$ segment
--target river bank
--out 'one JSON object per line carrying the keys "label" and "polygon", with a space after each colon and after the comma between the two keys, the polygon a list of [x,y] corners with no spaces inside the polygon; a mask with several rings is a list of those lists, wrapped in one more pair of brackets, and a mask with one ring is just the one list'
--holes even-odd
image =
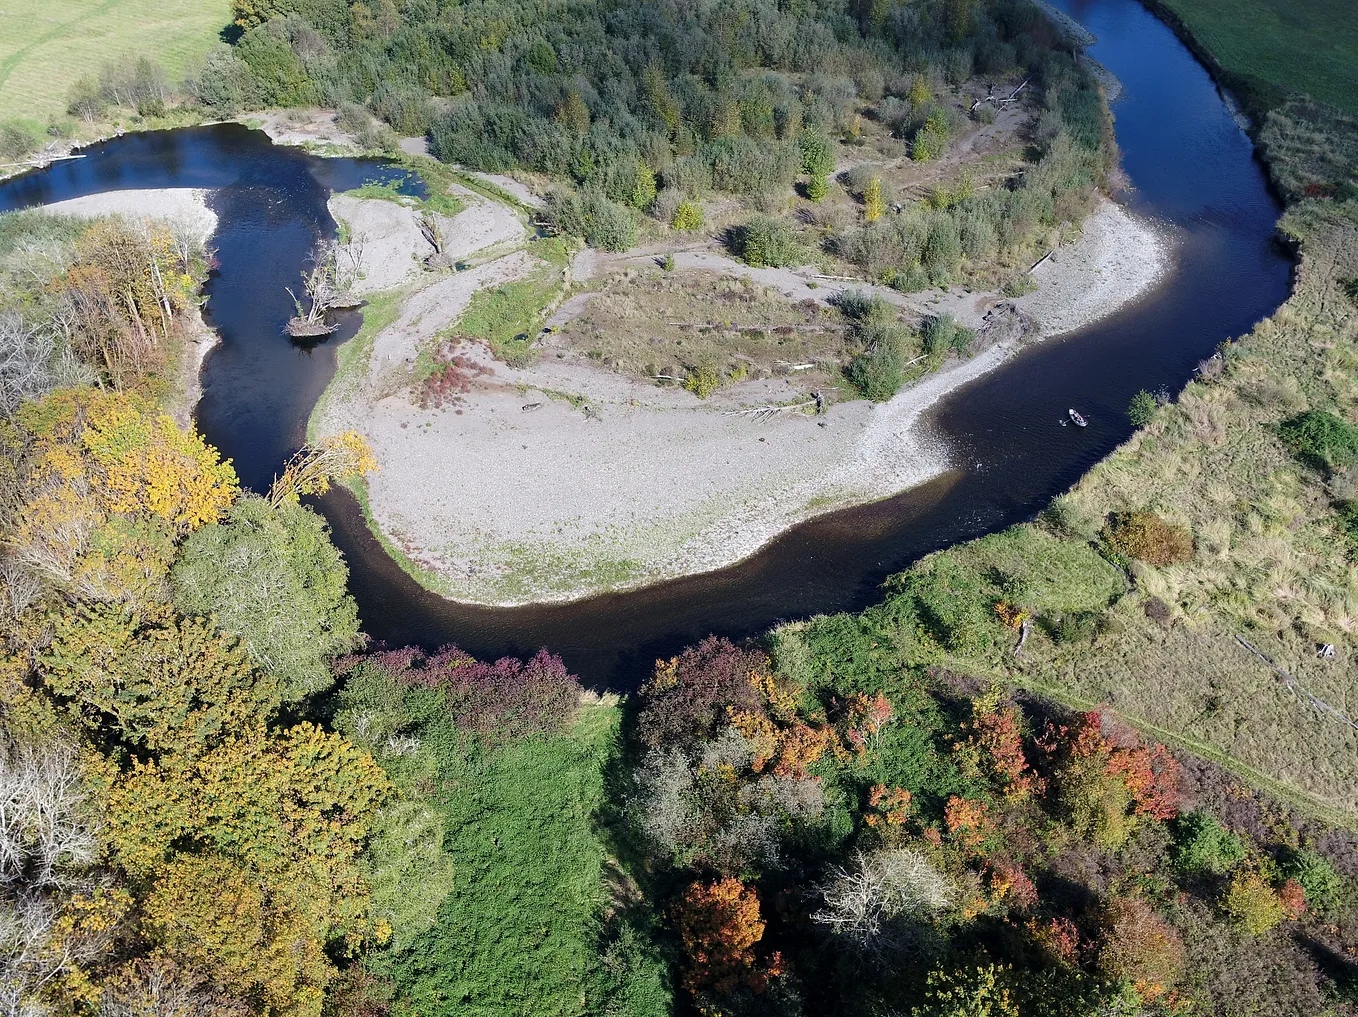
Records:
{"label": "river bank", "polygon": [[[54,202],[40,207],[45,213],[91,219],[117,215],[136,221],[162,221],[184,232],[205,248],[218,226],[218,216],[208,204],[208,190],[203,188],[149,188],[111,191]],[[178,352],[178,366],[161,401],[167,413],[183,428],[191,427],[202,390],[202,369],[208,355],[221,339],[206,323],[199,305],[186,310],[181,322],[182,347]]]}
{"label": "river bank", "polygon": [[[480,197],[453,223],[449,235],[461,238],[455,257],[482,256],[473,270],[412,284],[390,323],[370,337],[351,368],[341,371],[312,418],[312,433],[358,430],[372,445],[382,469],[368,479],[365,510],[387,546],[423,584],[452,599],[499,606],[572,600],[726,567],[753,554],[783,531],[815,516],[892,496],[955,468],[949,449],[922,420],[937,400],[998,367],[1025,343],[1089,325],[1153,289],[1169,265],[1172,245],[1162,233],[1108,201],[1090,217],[1083,239],[1058,251],[1035,271],[1038,291],[1015,301],[993,293],[886,294],[917,314],[949,313],[978,329],[979,354],[950,362],[881,405],[850,399],[817,414],[776,408],[807,399],[794,376],[730,384],[707,399],[609,371],[580,356],[546,355],[522,370],[497,361],[477,342],[456,346],[469,389],[444,409],[421,409],[412,394],[417,359],[433,337],[452,328],[476,291],[521,279],[538,264],[516,218]],[[814,270],[750,269],[714,251],[687,252],[675,268],[756,275],[791,299],[828,303],[848,285],[815,280]],[[385,223],[409,238],[412,226],[347,197],[331,209],[353,234],[390,248]],[[598,271],[597,254],[582,254],[581,275]],[[563,304],[554,321],[579,310],[584,295]]]}

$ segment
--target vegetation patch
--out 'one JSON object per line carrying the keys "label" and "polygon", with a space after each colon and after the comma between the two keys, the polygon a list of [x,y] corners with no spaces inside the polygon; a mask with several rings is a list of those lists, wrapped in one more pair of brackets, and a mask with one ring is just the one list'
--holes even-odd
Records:
{"label": "vegetation patch", "polygon": [[454,332],[483,340],[497,357],[515,366],[523,366],[536,356],[535,347],[547,307],[562,293],[564,267],[568,256],[564,244],[556,240],[542,240],[532,246],[531,253],[539,257],[540,263],[528,279],[504,283],[489,289],[478,290],[454,327]]}
{"label": "vegetation patch", "polygon": [[824,382],[845,354],[844,323],[841,315],[812,301],[791,302],[776,289],[745,278],[694,269],[657,270],[629,268],[602,278],[580,314],[543,341],[546,346],[566,347],[604,367],[636,377],[681,384],[702,368],[725,380],[739,373],[753,379],[788,375],[809,386]]}

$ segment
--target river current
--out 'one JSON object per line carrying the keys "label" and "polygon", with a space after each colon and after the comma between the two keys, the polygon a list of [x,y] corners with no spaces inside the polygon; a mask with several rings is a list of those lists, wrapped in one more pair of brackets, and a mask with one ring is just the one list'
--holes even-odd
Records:
{"label": "river current", "polygon": [[[1178,391],[1221,341],[1244,333],[1286,299],[1292,263],[1274,239],[1280,209],[1247,137],[1208,74],[1165,25],[1133,0],[1056,0],[1099,39],[1089,50],[1124,86],[1113,108],[1117,138],[1131,187],[1121,198],[1133,211],[1161,222],[1176,240],[1176,260],[1165,282],[1139,302],[1081,331],[1036,345],[942,401],[929,419],[958,465],[934,481],[882,502],[825,516],[788,531],[747,561],[728,569],[569,604],[491,610],[451,603],[419,587],[382,551],[347,494],[329,495],[321,505],[350,564],[350,584],[368,634],[391,645],[456,643],[479,657],[529,653],[546,645],[593,687],[633,688],[657,659],[710,633],[742,637],[811,614],[862,608],[880,599],[881,581],[929,552],[1030,518],[1131,434],[1125,407],[1138,389]],[[205,365],[198,423],[207,439],[233,460],[244,484],[262,491],[302,439],[307,416],[334,371],[334,348],[357,330],[355,314],[329,343],[308,350],[292,343],[280,331],[293,306],[287,294],[316,238],[336,228],[325,207],[328,194],[372,180],[404,179],[403,172],[372,160],[320,158],[272,144],[262,132],[227,124],[124,136],[84,150],[86,156],[0,184],[0,212],[119,188],[208,187],[221,222],[212,241],[219,263],[206,286],[206,318],[223,339]],[[1068,406],[1079,406],[1091,422],[1085,430],[1059,426]]]}

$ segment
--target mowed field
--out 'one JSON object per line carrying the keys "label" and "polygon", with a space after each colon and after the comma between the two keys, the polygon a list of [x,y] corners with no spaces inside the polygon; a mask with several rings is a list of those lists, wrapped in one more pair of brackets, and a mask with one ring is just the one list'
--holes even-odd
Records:
{"label": "mowed field", "polygon": [[147,55],[162,64],[173,83],[178,81],[218,39],[218,34],[231,20],[231,0],[0,0],[0,120],[27,118],[42,122],[65,111],[68,89],[80,76],[97,73],[104,63],[125,55]]}
{"label": "mowed field", "polygon": [[1226,70],[1311,96],[1350,112],[1358,113],[1358,22],[1354,0],[1162,0],[1165,6],[1177,13],[1200,43],[1215,56]]}

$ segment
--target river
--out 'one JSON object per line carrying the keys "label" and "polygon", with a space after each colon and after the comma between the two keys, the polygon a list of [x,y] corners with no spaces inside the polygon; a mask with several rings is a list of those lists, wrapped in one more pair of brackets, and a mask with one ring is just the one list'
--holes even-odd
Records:
{"label": "river", "polygon": [[[380,549],[348,494],[329,495],[321,506],[352,569],[350,583],[367,633],[391,645],[456,643],[479,657],[528,653],[547,645],[591,686],[632,689],[656,660],[712,632],[737,637],[755,634],[780,621],[866,606],[879,600],[882,580],[932,551],[1030,518],[1131,434],[1125,407],[1138,388],[1178,390],[1220,342],[1245,332],[1286,298],[1292,265],[1274,237],[1280,210],[1246,136],[1207,73],[1165,25],[1133,0],[1058,0],[1055,5],[1085,25],[1099,40],[1089,51],[1125,86],[1113,108],[1123,163],[1133,185],[1125,199],[1130,209],[1166,224],[1178,238],[1178,259],[1167,281],[1146,298],[1083,331],[1035,346],[943,401],[930,420],[962,465],[937,480],[883,502],[835,513],[794,528],[736,567],[570,604],[492,610],[451,603],[419,587]],[[315,158],[236,124],[119,137],[86,150],[86,157],[0,184],[0,211],[120,188],[209,187],[221,222],[213,241],[220,265],[206,284],[206,317],[223,339],[205,365],[198,422],[207,439],[233,460],[244,484],[263,490],[302,437],[307,416],[334,369],[334,347],[356,330],[354,315],[331,342],[307,350],[280,334],[292,306],[286,293],[315,238],[336,228],[324,205],[329,192],[403,174],[370,160]],[[1059,426],[1065,408],[1076,405],[1091,419],[1086,430]]]}

